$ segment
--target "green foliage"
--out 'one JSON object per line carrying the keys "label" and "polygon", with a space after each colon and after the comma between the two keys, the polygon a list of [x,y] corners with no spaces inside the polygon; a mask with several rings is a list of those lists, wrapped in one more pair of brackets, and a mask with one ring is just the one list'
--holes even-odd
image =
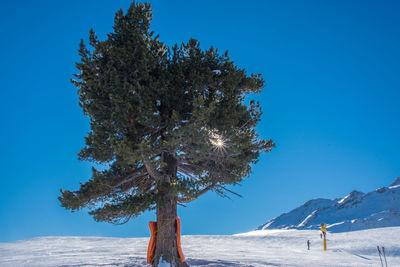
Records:
{"label": "green foliage", "polygon": [[[260,74],[247,76],[246,71],[237,67],[230,59],[227,52],[220,54],[217,49],[202,50],[198,41],[191,38],[188,43],[170,48],[158,40],[150,30],[152,14],[149,4],[133,3],[125,15],[121,9],[115,16],[114,31],[103,41],[99,41],[94,31],[89,32],[90,49],[81,41],[79,52],[82,60],[76,65],[79,72],[72,81],[78,89],[79,103],[85,113],[90,119],[91,130],[85,140],[86,145],[78,154],[80,159],[108,165],[109,169],[102,171],[93,170],[92,178],[75,192],[63,191],[59,199],[63,207],[74,211],[87,206],[97,221],[124,222],[146,210],[151,209],[162,202],[158,192],[166,190],[184,202],[192,200],[209,189],[224,195],[224,185],[236,184],[251,173],[251,164],[256,162],[261,152],[269,152],[274,145],[272,141],[259,139],[255,129],[262,113],[258,102],[250,101],[249,105],[245,105],[245,97],[255,93],[260,93],[265,84]],[[149,167],[154,171],[152,176]],[[174,161],[166,160],[172,157]]]}

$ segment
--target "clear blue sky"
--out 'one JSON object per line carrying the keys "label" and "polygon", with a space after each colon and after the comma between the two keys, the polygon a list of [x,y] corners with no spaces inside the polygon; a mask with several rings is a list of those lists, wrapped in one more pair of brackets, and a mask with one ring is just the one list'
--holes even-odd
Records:
{"label": "clear blue sky", "polygon": [[[183,234],[230,234],[248,231],[283,212],[291,210],[309,199],[320,197],[331,198],[342,197],[354,189],[367,192],[389,184],[400,174],[400,15],[400,1],[164,1],[151,1],[154,12],[153,28],[168,45],[185,41],[191,37],[199,39],[204,49],[212,45],[221,51],[229,50],[231,59],[250,72],[262,73],[268,85],[259,97],[264,113],[258,128],[260,136],[274,140],[278,146],[271,153],[263,155],[250,177],[234,189],[245,198],[222,199],[210,193],[193,202],[186,208],[179,207]],[[50,235],[79,235],[125,237],[149,236],[148,221],[155,218],[154,213],[147,213],[123,226],[97,223],[84,211],[73,213],[60,207],[57,197],[60,189],[77,189],[79,182],[90,178],[90,163],[78,161],[76,154],[83,145],[84,137],[89,129],[88,121],[79,108],[76,90],[69,80],[76,71],[74,63],[78,60],[77,48],[81,38],[87,39],[89,29],[93,27],[101,39],[111,31],[115,12],[120,8],[128,8],[130,1],[84,0],[59,1],[39,0],[35,1],[2,1],[0,5],[0,90],[1,94],[0,117],[1,126],[0,223],[0,242]]]}

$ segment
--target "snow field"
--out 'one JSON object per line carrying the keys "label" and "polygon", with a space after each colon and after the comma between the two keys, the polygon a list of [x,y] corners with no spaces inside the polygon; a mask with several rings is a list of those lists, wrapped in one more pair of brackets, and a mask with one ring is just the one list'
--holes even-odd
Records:
{"label": "snow field", "polygon": [[[182,236],[182,248],[188,263],[192,266],[206,266],[211,267],[224,266],[253,267],[264,266],[308,266],[312,267],[333,266],[380,266],[380,261],[376,246],[385,246],[388,266],[400,266],[400,227],[392,227],[341,233],[327,234],[328,251],[323,251],[322,240],[317,230],[274,230],[256,231],[230,236]],[[122,266],[128,267],[146,266],[146,254],[149,238],[114,238],[92,237],[41,237],[27,240],[7,243],[0,243],[0,265],[5,267],[28,266]],[[307,250],[306,240],[311,241],[311,250]]]}

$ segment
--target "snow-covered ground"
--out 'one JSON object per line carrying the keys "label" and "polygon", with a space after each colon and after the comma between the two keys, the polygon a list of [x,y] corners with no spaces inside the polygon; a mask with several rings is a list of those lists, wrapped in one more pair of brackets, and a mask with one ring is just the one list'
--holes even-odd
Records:
{"label": "snow-covered ground", "polygon": [[[231,236],[182,236],[182,247],[188,263],[192,266],[231,266],[319,266],[381,266],[376,246],[385,246],[388,266],[400,266],[400,227],[392,227],[340,233],[328,234],[328,251],[323,251],[319,231],[315,230],[275,230],[257,231]],[[148,238],[113,238],[91,237],[41,237],[27,240],[7,243],[0,243],[0,267],[10,266],[146,266],[146,254]],[[306,241],[311,240],[311,250],[306,249]]]}

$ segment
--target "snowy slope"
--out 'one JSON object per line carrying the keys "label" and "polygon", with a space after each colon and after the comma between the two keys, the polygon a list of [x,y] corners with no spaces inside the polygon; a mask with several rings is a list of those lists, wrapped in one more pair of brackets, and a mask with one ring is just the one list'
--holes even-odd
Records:
{"label": "snowy slope", "polygon": [[[232,236],[182,236],[182,247],[188,262],[191,266],[206,266],[210,267],[225,266],[235,267],[284,266],[307,266],[311,267],[336,266],[380,266],[380,260],[376,249],[377,245],[385,247],[388,266],[400,266],[400,240],[392,237],[400,237],[400,227],[394,228],[384,228],[340,233],[328,234],[328,251],[323,251],[319,231],[315,230],[272,230],[258,231]],[[69,266],[123,266],[127,267],[146,266],[146,251],[149,238],[111,238],[89,237],[43,237],[8,243],[0,243],[0,266],[5,267],[28,266],[50,266],[54,267]],[[306,240],[311,240],[311,251],[306,249]]]}
{"label": "snowy slope", "polygon": [[383,187],[366,194],[358,191],[353,191],[343,198],[331,200],[327,199],[314,199],[291,211],[283,214],[258,227],[257,230],[276,229],[319,229],[321,222],[325,222],[329,231],[334,232],[342,232],[383,227],[400,226],[400,176],[388,187]]}

